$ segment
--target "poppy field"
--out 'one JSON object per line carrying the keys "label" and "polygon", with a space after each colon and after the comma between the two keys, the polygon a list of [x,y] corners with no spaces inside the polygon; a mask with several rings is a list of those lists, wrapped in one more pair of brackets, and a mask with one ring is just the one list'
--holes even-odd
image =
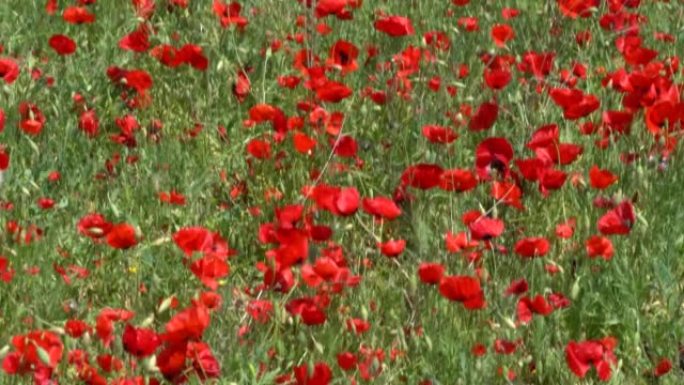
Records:
{"label": "poppy field", "polygon": [[676,0],[22,0],[2,0],[0,10],[0,384],[56,385],[237,384],[327,385],[342,384],[684,384],[684,176],[681,144],[684,126],[684,3]]}

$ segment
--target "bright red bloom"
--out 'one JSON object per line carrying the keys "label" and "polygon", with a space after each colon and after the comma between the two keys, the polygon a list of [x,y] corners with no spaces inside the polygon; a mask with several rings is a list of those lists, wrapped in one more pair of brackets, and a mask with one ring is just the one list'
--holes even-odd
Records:
{"label": "bright red bloom", "polygon": [[499,108],[497,102],[483,102],[478,108],[475,113],[472,117],[468,125],[468,129],[475,132],[480,131],[488,130],[493,126],[496,121],[498,117]]}
{"label": "bright red bloom", "polygon": [[316,94],[319,100],[324,102],[337,103],[350,96],[353,92],[351,88],[342,83],[336,81],[328,80],[319,87],[316,88]]}
{"label": "bright red bloom", "polygon": [[304,365],[297,366],[293,369],[295,377],[296,385],[328,385],[332,379],[332,372],[328,365],[324,362],[320,362],[315,364],[312,371],[310,371],[308,365],[304,364]]}
{"label": "bright red bloom", "polygon": [[527,296],[520,298],[517,307],[517,314],[519,321],[525,324],[531,322],[533,314],[538,314],[544,316],[551,314],[554,309],[546,300],[542,295],[538,295],[531,299]]}
{"label": "bright red bloom", "polygon": [[382,243],[378,243],[378,247],[379,247],[382,254],[386,256],[391,258],[399,256],[404,250],[406,245],[406,241],[402,239],[395,240],[393,239]]}
{"label": "bright red bloom", "polygon": [[185,227],[173,234],[174,243],[182,250],[187,258],[191,258],[194,253],[200,253],[206,255],[216,255],[223,258],[226,258],[235,254],[235,251],[229,248],[228,243],[222,238],[220,234],[216,232],[212,232],[205,228],[201,227]]}
{"label": "bright red bloom", "polygon": [[599,169],[597,165],[593,165],[589,172],[590,183],[593,188],[600,189],[604,189],[615,183],[618,179],[618,177],[607,170],[603,170]]}
{"label": "bright red bloom", "polygon": [[96,319],[95,331],[97,336],[102,342],[105,347],[109,347],[114,338],[114,322],[127,321],[133,318],[135,314],[133,312],[123,309],[116,309],[106,308],[101,310]]}
{"label": "bright red bloom", "polygon": [[605,237],[599,236],[591,236],[586,242],[586,251],[589,258],[594,258],[600,256],[606,260],[610,260],[614,253],[614,249],[611,240]]}
{"label": "bright red bloom", "polygon": [[126,81],[127,87],[135,89],[139,94],[145,93],[148,89],[152,87],[153,83],[152,78],[148,72],[144,70],[134,70],[126,71],[123,77]]}
{"label": "bright red bloom", "polygon": [[[469,240],[467,232],[461,232],[454,234],[451,232],[447,232],[445,235],[445,246],[447,250],[451,253],[456,253],[477,247],[480,243],[476,240]],[[479,215],[479,211],[477,214]]]}
{"label": "bright red bloom", "polygon": [[350,352],[343,352],[338,354],[337,355],[337,362],[339,366],[342,370],[347,371],[353,370],[357,366],[358,360],[354,354]]}
{"label": "bright red bloom", "polygon": [[9,155],[4,147],[0,146],[0,172],[7,170],[9,166],[10,159]]}
{"label": "bright red bloom", "polygon": [[488,240],[499,236],[503,233],[504,229],[504,222],[497,218],[491,218],[483,216],[476,220],[472,222],[468,225],[472,238],[476,240]]}
{"label": "bright red bloom", "polygon": [[345,40],[338,40],[330,49],[329,58],[326,63],[329,66],[340,69],[343,75],[357,70],[358,68],[357,60],[359,52],[358,48],[353,44]]}
{"label": "bright red bloom", "polygon": [[532,237],[519,240],[515,245],[515,253],[525,258],[541,257],[547,254],[550,248],[550,243],[546,238],[540,237]]}
{"label": "bright red bloom", "polygon": [[160,335],[161,340],[166,344],[170,346],[177,345],[181,345],[186,342],[191,341],[196,341],[201,339],[204,332],[209,325],[210,321],[209,309],[201,304],[195,304],[174,315],[165,325],[165,333]]}
{"label": "bright red bloom", "polygon": [[10,58],[0,58],[0,79],[4,80],[5,84],[11,85],[18,77],[20,73],[18,64],[14,59]]}
{"label": "bright red bloom", "polygon": [[226,28],[232,25],[236,25],[238,29],[242,30],[248,25],[249,21],[244,17],[240,15],[242,7],[237,1],[233,1],[229,5],[220,0],[214,0],[213,5],[213,11],[219,19],[222,28]]}
{"label": "bright red bloom", "polygon": [[581,90],[575,89],[570,89],[552,88],[549,93],[554,103],[561,107],[564,112],[564,118],[570,120],[576,120],[589,115],[600,107],[600,101],[595,95],[589,94],[584,94]]}
{"label": "bright red bloom", "polygon": [[398,37],[410,35],[414,35],[414,30],[410,19],[406,17],[400,16],[385,16],[375,21],[374,25],[375,29],[388,35],[392,37]]}
{"label": "bright red bloom", "polygon": [[79,338],[89,331],[90,327],[83,321],[75,319],[71,319],[66,321],[64,328],[66,333],[73,338]]}
{"label": "bright red bloom", "polygon": [[418,274],[420,279],[423,283],[432,285],[437,284],[440,282],[443,276],[445,269],[443,265],[439,263],[428,263],[424,262],[419,265]]}
{"label": "bright red bloom", "polygon": [[271,157],[271,146],[268,141],[255,138],[249,141],[246,147],[247,152],[254,157],[258,159],[267,159]]}
{"label": "bright red bloom", "polygon": [[602,235],[624,235],[629,234],[630,231],[635,222],[635,214],[633,206],[631,202],[627,200],[625,200],[616,207],[601,217],[598,222],[598,228]]}
{"label": "bright red bloom", "polygon": [[108,231],[106,236],[107,242],[111,247],[118,249],[127,249],[135,246],[138,242],[136,238],[136,233],[134,227],[130,225],[125,223],[115,225]]}
{"label": "bright red bloom", "polygon": [[89,12],[87,8],[83,7],[75,6],[69,6],[64,10],[63,14],[63,18],[67,23],[74,24],[80,24],[93,23],[95,20],[95,15]]}
{"label": "bright red bloom", "polygon": [[557,0],[560,9],[562,14],[572,19],[575,19],[579,17],[584,18],[591,16],[592,10],[598,8],[601,0]]}
{"label": "bright red bloom", "polygon": [[497,47],[504,47],[508,41],[512,40],[515,36],[515,32],[511,26],[507,24],[497,24],[492,27],[491,32],[491,36],[493,40]]}
{"label": "bright red bloom", "polygon": [[478,181],[475,175],[470,170],[464,169],[447,169],[441,174],[439,187],[443,190],[448,191],[465,192],[473,189],[478,186]]}
{"label": "bright red bloom", "polygon": [[491,137],[482,141],[476,148],[475,161],[476,170],[479,177],[486,180],[490,179],[495,169],[500,176],[506,177],[509,173],[509,164],[514,156],[513,148],[507,139],[498,137]]}
{"label": "bright red bloom", "polygon": [[662,358],[658,363],[654,369],[653,374],[656,378],[661,377],[670,372],[672,368],[672,364],[670,360],[667,358]]}
{"label": "bright red bloom", "polygon": [[145,328],[137,328],[127,323],[122,336],[122,343],[125,351],[138,358],[147,357],[153,354],[160,345],[161,341],[157,334],[154,330]]}
{"label": "bright red bloom", "polygon": [[484,294],[480,286],[480,282],[475,278],[467,276],[444,276],[439,285],[440,294],[444,297],[452,301],[462,302],[465,307],[472,310],[477,309],[481,309],[485,307],[486,303],[484,299]]}
{"label": "bright red bloom", "polygon": [[217,255],[210,254],[201,258],[194,260],[190,266],[190,269],[193,274],[199,278],[202,283],[212,290],[216,290],[218,287],[217,279],[223,278],[229,274],[230,270],[229,264],[227,262],[224,257],[217,256]]}
{"label": "bright red bloom", "polygon": [[21,118],[19,125],[22,130],[27,134],[34,136],[38,135],[42,132],[46,119],[40,108],[36,105],[28,102],[21,102],[18,107]]}
{"label": "bright red bloom", "polygon": [[106,220],[104,216],[98,213],[92,213],[86,215],[80,219],[77,225],[77,228],[80,234],[87,236],[93,239],[101,238],[107,235],[113,226],[111,223]]}
{"label": "bright red bloom", "polygon": [[401,210],[392,199],[381,196],[371,198],[364,198],[362,202],[362,206],[365,211],[379,219],[393,220],[400,216],[402,212]]}
{"label": "bright red bloom", "polygon": [[447,127],[440,126],[434,125],[427,125],[422,128],[422,135],[426,138],[432,143],[443,144],[447,144],[451,143],[457,139],[458,135],[451,129]]}
{"label": "bright red bloom", "polygon": [[119,40],[118,46],[122,49],[140,53],[145,52],[149,49],[150,45],[149,40],[149,30],[147,26],[143,23],[134,31],[126,35]]}
{"label": "bright red bloom", "polygon": [[609,337],[599,340],[589,340],[580,342],[570,341],[566,347],[565,351],[566,355],[566,362],[573,373],[580,378],[584,378],[591,366],[595,367],[597,371],[599,379],[607,382],[610,378],[612,373],[612,366],[617,365],[617,360],[614,355],[613,350],[617,343],[615,339]]}
{"label": "bright red bloom", "polygon": [[285,305],[286,310],[292,315],[299,315],[301,318],[303,323],[310,326],[319,325],[325,323],[326,319],[326,315],[323,308],[312,298],[305,297],[291,300]]}
{"label": "bright red bloom", "polygon": [[77,48],[76,44],[72,39],[65,35],[58,34],[52,36],[49,40],[49,45],[58,55],[65,56],[75,53]]}
{"label": "bright red bloom", "polygon": [[409,186],[420,189],[425,190],[437,187],[440,183],[440,178],[444,170],[439,166],[435,164],[430,164],[422,163],[407,167],[402,174],[401,179],[402,185]]}
{"label": "bright red bloom", "polygon": [[99,120],[95,110],[87,110],[82,113],[79,118],[79,129],[85,133],[88,137],[92,138],[96,136],[98,132],[99,126]]}
{"label": "bright red bloom", "polygon": [[35,383],[49,383],[36,380],[43,376],[49,380],[52,376],[53,370],[57,367],[63,356],[64,347],[59,336],[49,331],[32,331],[27,334],[14,336],[11,343],[13,351],[6,355],[2,363],[3,370],[8,374],[25,374],[30,372],[34,372]]}
{"label": "bright red bloom", "polygon": [[504,295],[508,296],[511,295],[520,295],[526,293],[529,287],[526,278],[522,278],[517,280],[512,281],[506,290],[504,294]]}

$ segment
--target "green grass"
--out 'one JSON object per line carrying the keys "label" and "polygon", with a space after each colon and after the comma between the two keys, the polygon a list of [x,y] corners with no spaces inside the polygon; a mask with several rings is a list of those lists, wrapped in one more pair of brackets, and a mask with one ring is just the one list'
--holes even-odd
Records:
{"label": "green grass", "polygon": [[[0,346],[10,343],[11,337],[31,330],[61,328],[69,317],[92,323],[102,307],[126,308],[135,312],[134,326],[153,316],[150,326],[161,332],[174,311],[156,314],[159,302],[175,294],[183,309],[204,287],[181,262],[183,255],[170,238],[180,227],[203,226],[222,235],[239,254],[230,260],[231,271],[217,290],[224,300],[204,336],[222,367],[219,383],[268,384],[297,365],[325,361],[333,368],[333,384],[347,383],[346,377],[360,378],[357,372],[342,373],[335,361],[337,352],[383,348],[386,356],[374,384],[416,384],[428,378],[435,384],[507,383],[496,371],[500,366],[516,372],[515,384],[598,384],[594,369],[580,381],[566,365],[564,349],[569,341],[615,336],[618,362],[609,384],[679,384],[684,380],[678,352],[683,339],[684,219],[680,196],[684,181],[681,151],[674,151],[664,171],[648,156],[654,139],[646,130],[642,111],[636,113],[631,132],[604,151],[593,146],[597,136],[580,136],[577,122],[567,121],[547,93],[536,94],[534,78],[528,86],[516,83],[523,75],[514,70],[512,84],[497,94],[483,86],[480,52],[489,51],[519,56],[528,50],[557,52],[550,83],[558,81],[558,70],[579,61],[588,66],[587,77],[576,87],[601,99],[601,108],[582,121],[600,122],[602,111],[621,109],[621,94],[602,86],[598,66],[614,72],[625,64],[612,42],[617,34],[600,29],[597,16],[573,21],[562,17],[555,2],[509,1],[504,4],[522,10],[519,18],[502,21],[500,1],[479,1],[460,9],[445,1],[365,1],[348,22],[324,18],[334,32],[324,36],[295,24],[297,15],[312,19],[311,11],[295,1],[244,0],[242,13],[251,20],[244,33],[221,27],[208,1],[193,0],[187,9],[163,7],[160,0],[152,19],[151,44],[200,44],[210,64],[204,73],[186,66],[170,70],[149,55],[120,51],[116,43],[139,24],[129,1],[101,0],[88,7],[98,17],[94,24],[72,25],[45,13],[43,1],[0,1],[0,39],[5,55],[17,58],[22,72],[15,84],[0,86],[0,104],[8,118],[0,140],[10,151],[11,164],[0,187],[0,201],[12,201],[13,211],[0,211],[0,226],[16,221],[22,228],[34,224],[45,231],[41,239],[26,245],[0,231],[0,252],[17,272],[11,283],[0,283]],[[415,200],[403,204],[401,218],[381,225],[361,210],[344,219],[319,210],[314,222],[330,226],[352,272],[363,276],[360,285],[332,297],[324,326],[308,327],[285,311],[288,300],[316,292],[301,285],[286,295],[268,290],[258,295],[273,302],[274,313],[268,324],[255,323],[246,315],[247,289],[263,282],[255,263],[265,261],[267,246],[258,242],[259,225],[274,221],[274,208],[305,201],[300,196],[312,169],[325,170],[320,181],[334,186],[356,186],[361,196],[391,196],[405,167],[418,163],[437,163],[446,168],[473,168],[476,145],[489,136],[504,136],[512,143],[517,159],[535,156],[525,145],[534,129],[551,122],[560,125],[561,141],[581,145],[585,151],[577,161],[560,169],[586,176],[593,163],[617,173],[620,181],[602,193],[620,199],[633,197],[638,218],[629,236],[614,236],[615,256],[609,261],[587,258],[583,241],[597,233],[596,222],[603,212],[591,206],[599,191],[569,183],[544,199],[533,183],[523,182],[525,211],[518,211],[492,200],[488,182],[465,194],[409,189]],[[358,140],[363,167],[333,155],[324,133],[315,135],[319,145],[310,157],[295,152],[289,137],[272,150],[285,152],[280,169],[273,160],[247,162],[246,142],[272,130],[268,122],[246,129],[249,108],[261,102],[280,107],[288,116],[305,116],[296,104],[312,97],[301,85],[293,92],[277,86],[277,76],[293,74],[292,54],[302,48],[310,49],[325,61],[329,47],[338,39],[347,39],[360,47],[359,70],[341,79],[355,94],[338,104],[322,104],[329,112],[342,111],[346,116],[342,131]],[[487,210],[506,221],[506,232],[495,242],[510,249],[508,255],[484,249],[480,264],[487,307],[473,312],[440,296],[437,289],[420,283],[416,272],[419,262],[441,262],[450,274],[475,275],[475,266],[459,255],[446,252],[443,236],[448,231],[467,231],[460,216],[473,208]],[[411,44],[422,47],[422,33],[436,29],[448,33],[452,49],[438,53],[434,63],[424,63],[414,76],[410,102],[394,96],[382,107],[359,95],[366,85],[382,90],[394,72],[375,69]],[[645,45],[659,51],[658,60],[682,53],[682,3],[645,1],[638,10],[650,20],[641,27]],[[428,143],[420,132],[425,124],[451,125],[446,112],[456,113],[465,102],[475,107],[495,96],[501,106],[499,117],[492,129],[478,133],[457,127],[460,138],[448,147]],[[517,298],[502,296],[511,279],[527,278],[531,295],[561,292],[572,300],[571,306],[514,328]],[[84,214],[97,211],[114,223],[131,223],[141,235],[138,246],[118,251],[79,235],[75,225]],[[111,66],[146,69],[153,77],[151,106],[129,111],[120,99],[121,88],[108,81],[105,70]],[[395,40],[371,28],[377,12],[410,16],[417,34]],[[28,136],[17,127],[19,103],[26,100],[38,105],[48,119],[40,136]],[[100,134],[91,140],[80,131],[72,97],[79,92],[100,116]],[[111,142],[115,118],[127,114],[134,114],[142,126],[134,149]],[[552,251],[543,258],[521,259],[512,252],[516,240],[533,235],[548,237]],[[75,55],[59,58],[46,43],[54,33],[65,33],[79,44]],[[516,37],[506,48],[496,49],[489,36],[490,26],[504,21],[515,27]],[[241,68],[250,66],[251,93],[242,104],[232,95],[231,86]],[[406,238],[407,250],[393,261],[379,254],[377,239]],[[87,267],[91,275],[66,285],[52,265]],[[97,342],[63,337],[66,349],[85,349],[93,357],[107,351]],[[554,237],[554,225],[576,216],[576,234],[568,241]],[[181,208],[160,203],[156,193],[176,189],[188,198]],[[522,345],[510,356],[493,353],[494,339],[522,340]],[[369,320],[371,330],[360,337],[343,329],[350,316]],[[646,375],[663,356],[673,361],[673,371],[658,380]],[[457,18],[466,15],[480,17],[480,32],[467,33],[457,27]],[[145,135],[153,118],[163,121],[162,138],[157,144]],[[590,29],[594,39],[586,49],[574,44],[575,31]],[[95,179],[116,152],[122,159],[111,176]],[[123,324],[117,324],[112,354],[129,361],[120,343]],[[653,31],[665,31],[679,37],[672,45],[653,40]],[[28,76],[33,67],[54,78],[54,87]],[[261,55],[274,37],[283,41],[287,50]],[[443,88],[435,94],[424,83],[433,76],[442,76]],[[64,359],[60,384],[78,381]],[[57,202],[53,210],[40,210],[35,201],[48,196]],[[457,80],[455,70],[460,62],[470,65],[471,76]],[[309,31],[311,36],[301,47],[285,37]],[[379,46],[380,54],[364,67],[368,44]],[[19,384],[30,379],[1,373],[0,383]],[[642,155],[628,166],[619,161],[623,151]],[[236,199],[229,193],[242,180],[249,192]],[[476,342],[487,346],[487,354],[477,358],[469,352]],[[270,188],[284,194],[279,202],[263,199]],[[59,183],[49,183],[46,176],[55,169],[63,175]],[[203,131],[191,140],[186,134],[198,122]],[[311,261],[318,257],[324,243],[310,248]],[[218,138],[217,125],[226,126],[228,141]],[[550,262],[562,268],[555,276],[545,272]],[[236,335],[243,324],[252,329],[243,340]],[[443,87],[450,83],[459,89],[451,98]],[[547,32],[554,25],[563,31],[557,38]],[[335,172],[337,162],[349,165],[349,171]],[[35,277],[24,272],[35,265],[41,270]],[[248,209],[259,206],[262,215],[253,217]],[[138,156],[136,164],[125,164],[128,155]],[[682,85],[681,69],[672,80]],[[126,374],[151,374],[140,369]],[[392,348],[402,353],[392,360]]]}

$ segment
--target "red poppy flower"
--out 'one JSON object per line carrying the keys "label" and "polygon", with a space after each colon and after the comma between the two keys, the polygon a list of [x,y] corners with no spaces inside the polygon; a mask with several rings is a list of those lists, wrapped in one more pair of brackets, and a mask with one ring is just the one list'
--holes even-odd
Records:
{"label": "red poppy flower", "polygon": [[319,100],[324,102],[337,103],[350,96],[353,92],[349,87],[342,83],[334,81],[328,80],[319,87],[316,88],[316,94]]}
{"label": "red poppy flower", "polygon": [[218,288],[218,284],[217,280],[225,277],[230,273],[230,268],[224,257],[216,256],[218,255],[209,254],[193,261],[190,267],[190,271],[206,286],[211,290],[215,290]]}
{"label": "red poppy flower", "polygon": [[130,225],[125,223],[121,223],[113,226],[106,236],[107,242],[111,247],[118,249],[126,249],[130,248],[134,246],[138,243],[136,236],[135,229]]}
{"label": "red poppy flower", "polygon": [[240,15],[242,7],[237,1],[232,1],[229,5],[220,0],[214,0],[213,5],[213,11],[219,19],[222,28],[226,28],[232,25],[236,25],[241,30],[245,28],[249,23],[247,19]]}
{"label": "red poppy flower", "polygon": [[505,177],[509,175],[509,164],[514,155],[513,148],[506,138],[492,137],[484,140],[477,146],[475,157],[476,157],[475,164],[476,170],[480,178],[487,180],[491,178],[492,171],[496,170],[500,176]]}
{"label": "red poppy flower", "polygon": [[118,41],[118,46],[122,49],[140,53],[145,52],[149,49],[150,45],[149,40],[149,30],[147,26],[143,23],[134,31],[126,35]]}
{"label": "red poppy flower", "polygon": [[491,128],[497,120],[499,108],[497,102],[483,102],[478,108],[476,112],[471,119],[468,125],[468,129],[475,132],[487,130]]}
{"label": "red poppy flower", "polygon": [[62,359],[64,347],[59,336],[52,332],[48,331],[37,330],[29,332],[25,335],[17,335],[12,338],[11,343],[13,350],[4,357],[2,364],[4,371],[8,374],[24,374],[34,371],[37,373],[41,372],[47,378],[46,383],[51,382],[52,373]]}
{"label": "red poppy flower", "polygon": [[111,223],[106,220],[104,216],[98,213],[92,213],[86,215],[80,219],[78,223],[77,228],[80,234],[87,236],[93,239],[96,239],[104,237],[108,234],[113,227]]}
{"label": "red poppy flower", "polygon": [[[321,18],[325,17],[329,15],[334,15],[338,17],[343,17],[347,13],[346,9],[345,9],[348,3],[348,0],[321,0],[316,2],[315,14],[317,18]],[[307,0],[307,4],[310,8],[311,2]]]}
{"label": "red poppy flower", "polygon": [[524,210],[524,207],[520,199],[522,198],[522,192],[520,188],[517,184],[505,182],[496,181],[492,183],[491,192],[491,196],[499,202],[515,208],[519,210]]}
{"label": "red poppy flower", "polygon": [[347,371],[353,370],[357,366],[358,360],[354,354],[350,352],[343,352],[338,354],[337,355],[337,362],[339,366],[342,370]]}
{"label": "red poppy flower", "polygon": [[358,68],[357,60],[359,52],[358,48],[353,44],[345,40],[338,40],[330,49],[329,58],[326,64],[331,67],[340,69],[343,75],[357,70]]}
{"label": "red poppy flower", "polygon": [[586,251],[589,258],[595,258],[599,256],[603,257],[606,260],[610,260],[614,254],[614,250],[612,242],[608,238],[600,236],[592,236],[586,240]]}
{"label": "red poppy flower", "polygon": [[654,369],[653,374],[656,378],[661,377],[670,372],[672,368],[672,364],[670,360],[667,358],[662,358],[658,363]]}
{"label": "red poppy flower", "polygon": [[402,174],[401,179],[401,184],[404,186],[409,186],[423,190],[427,190],[436,187],[440,184],[440,180],[443,170],[441,167],[435,164],[430,164],[422,163],[407,167]]}
{"label": "red poppy flower", "polygon": [[392,220],[400,216],[402,212],[401,210],[392,199],[381,196],[371,198],[363,198],[362,204],[363,210],[377,218]]}
{"label": "red poppy flower", "polygon": [[427,125],[422,128],[422,135],[426,138],[432,143],[445,144],[451,143],[457,139],[458,135],[451,129],[447,127],[440,126],[434,125]]}
{"label": "red poppy flower", "polygon": [[49,40],[49,45],[58,55],[65,56],[73,54],[77,48],[76,43],[72,39],[64,35],[58,34],[52,36]]}
{"label": "red poppy flower", "polygon": [[374,25],[375,29],[388,35],[392,37],[398,37],[412,35],[414,34],[414,30],[410,19],[405,17],[399,16],[385,16],[375,21]]}
{"label": "red poppy flower", "polygon": [[587,116],[598,109],[600,106],[600,101],[595,95],[589,94],[584,94],[581,90],[573,89],[552,88],[549,93],[553,101],[564,110],[564,118],[570,120],[576,120]]}
{"label": "red poppy flower", "polygon": [[570,218],[567,222],[561,223],[556,226],[555,232],[556,236],[562,239],[568,239],[573,236],[576,225],[576,218]]}
{"label": "red poppy flower", "polygon": [[271,157],[271,147],[269,142],[267,141],[255,138],[248,142],[246,149],[249,154],[258,159],[267,159]]}
{"label": "red poppy flower", "polygon": [[625,200],[616,207],[601,217],[598,222],[598,228],[602,235],[624,235],[629,233],[635,222],[635,213],[632,205],[630,201]]}
{"label": "red poppy flower", "polygon": [[64,330],[70,337],[75,338],[79,338],[91,329],[88,324],[83,321],[75,319],[70,319],[65,322]]}
{"label": "red poppy flower", "polygon": [[515,280],[510,283],[504,294],[505,296],[516,295],[520,295],[526,293],[528,290],[528,281],[524,278],[520,278],[522,279]]}
{"label": "red poppy flower", "polygon": [[593,165],[589,172],[590,183],[593,188],[600,189],[604,189],[615,183],[618,179],[618,177],[607,170],[603,170],[599,169],[597,165]]}
{"label": "red poppy flower", "polygon": [[152,78],[148,72],[144,70],[139,70],[134,70],[126,71],[123,77],[126,81],[126,85],[131,88],[135,89],[139,94],[145,93],[148,89],[152,87],[153,83]]}
{"label": "red poppy flower", "polygon": [[546,300],[542,295],[537,295],[532,299],[526,296],[521,298],[520,299],[517,306],[517,314],[518,320],[524,324],[530,323],[533,314],[538,314],[544,316],[551,314],[554,309]]}
{"label": "red poppy flower", "polygon": [[153,354],[160,345],[161,341],[156,332],[152,329],[140,328],[136,328],[127,323],[122,336],[122,343],[125,351],[138,358],[147,357]]}
{"label": "red poppy flower", "polygon": [[325,311],[318,305],[314,299],[305,297],[305,298],[294,299],[289,301],[285,306],[286,310],[293,315],[299,315],[301,318],[303,323],[309,326],[319,325],[325,323],[326,319]]}
{"label": "red poppy flower", "polygon": [[504,47],[508,41],[512,40],[515,36],[515,32],[511,26],[507,24],[497,24],[492,27],[491,32],[491,36],[496,46],[500,47]]}
{"label": "red poppy flower", "polygon": [[[184,63],[189,65],[195,69],[201,71],[205,71],[208,67],[209,62],[205,55],[204,55],[202,47],[198,46],[194,44],[184,44],[176,53],[175,60],[180,63]],[[244,71],[239,72],[244,74]]]}
{"label": "red poppy flower", "polygon": [[440,182],[439,186],[442,190],[449,191],[465,192],[473,189],[478,185],[478,181],[475,175],[470,170],[464,169],[447,169],[449,170],[444,170],[440,177]]}
{"label": "red poppy flower", "polygon": [[78,128],[85,133],[88,137],[92,138],[96,136],[98,132],[99,126],[99,120],[95,110],[88,110],[80,114]]}
{"label": "red poppy flower", "polygon": [[326,363],[321,362],[314,364],[313,370],[310,371],[308,365],[304,364],[305,365],[296,366],[293,371],[295,376],[295,385],[328,385],[332,379],[332,371]]}
{"label": "red poppy flower", "polygon": [[63,18],[67,23],[74,24],[78,24],[93,23],[95,20],[95,15],[89,12],[87,8],[78,6],[69,6],[64,10],[63,14]]}
{"label": "red poppy flower", "polygon": [[344,135],[335,140],[331,138],[331,142],[333,143],[335,155],[345,158],[352,158],[356,156],[358,149],[358,145],[356,141],[352,136],[348,135]]}
{"label": "red poppy flower", "polygon": [[472,222],[468,225],[472,238],[476,240],[488,240],[499,236],[503,233],[504,229],[504,222],[500,219],[483,216],[476,220]]}
{"label": "red poppy flower", "polygon": [[9,85],[13,83],[18,77],[20,73],[18,64],[14,59],[8,58],[0,58],[0,79],[4,80],[5,83]]}
{"label": "red poppy flower", "polygon": [[3,171],[7,170],[9,166],[10,159],[9,155],[4,147],[0,146],[0,172]]}
{"label": "red poppy flower", "polygon": [[597,9],[600,3],[600,0],[557,0],[560,10],[563,15],[572,19],[575,19],[579,17],[584,18],[591,16],[592,10]]}
{"label": "red poppy flower", "polygon": [[515,252],[522,257],[529,258],[537,257],[541,257],[545,256],[548,252],[550,248],[550,243],[546,238],[540,237],[530,237],[519,240],[515,245]]}
{"label": "red poppy flower", "polygon": [[443,276],[445,269],[443,265],[439,263],[428,263],[424,262],[419,265],[418,274],[420,279],[423,283],[431,285],[438,284],[441,280]]}
{"label": "red poppy flower", "polygon": [[38,135],[42,132],[46,119],[39,107],[37,105],[27,102],[21,102],[18,108],[21,116],[20,127],[25,133],[33,136]]}
{"label": "red poppy flower", "polygon": [[565,350],[567,363],[572,372],[579,378],[584,378],[592,365],[596,368],[600,380],[605,381],[610,379],[612,372],[612,366],[617,365],[617,360],[614,355],[613,350],[617,342],[611,337],[600,340],[589,340],[580,342],[570,341],[567,345]]}
{"label": "red poppy flower", "polygon": [[[451,232],[447,232],[445,235],[445,247],[448,252],[452,253],[456,253],[460,252],[477,247],[479,244],[479,242],[475,240],[472,241],[468,239],[468,234],[465,232],[461,232],[454,234]],[[479,217],[481,213],[477,212],[475,214]],[[477,218],[473,219],[476,220]]]}
{"label": "red poppy flower", "polygon": [[439,285],[440,294],[451,301],[462,302],[465,307],[472,310],[484,308],[486,305],[483,292],[480,286],[480,282],[475,278],[467,276],[444,276]]}
{"label": "red poppy flower", "polygon": [[383,243],[378,243],[378,247],[379,247],[382,254],[390,258],[398,257],[404,250],[406,245],[406,241],[402,239],[396,240],[392,239]]}

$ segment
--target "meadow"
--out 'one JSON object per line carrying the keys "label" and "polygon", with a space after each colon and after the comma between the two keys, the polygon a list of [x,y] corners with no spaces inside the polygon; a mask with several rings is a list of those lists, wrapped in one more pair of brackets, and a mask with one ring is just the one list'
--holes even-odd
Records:
{"label": "meadow", "polygon": [[684,177],[681,142],[684,131],[684,3],[677,0],[123,0],[1,0],[0,11],[0,384],[64,385],[225,384],[333,385],[338,384],[684,384]]}

